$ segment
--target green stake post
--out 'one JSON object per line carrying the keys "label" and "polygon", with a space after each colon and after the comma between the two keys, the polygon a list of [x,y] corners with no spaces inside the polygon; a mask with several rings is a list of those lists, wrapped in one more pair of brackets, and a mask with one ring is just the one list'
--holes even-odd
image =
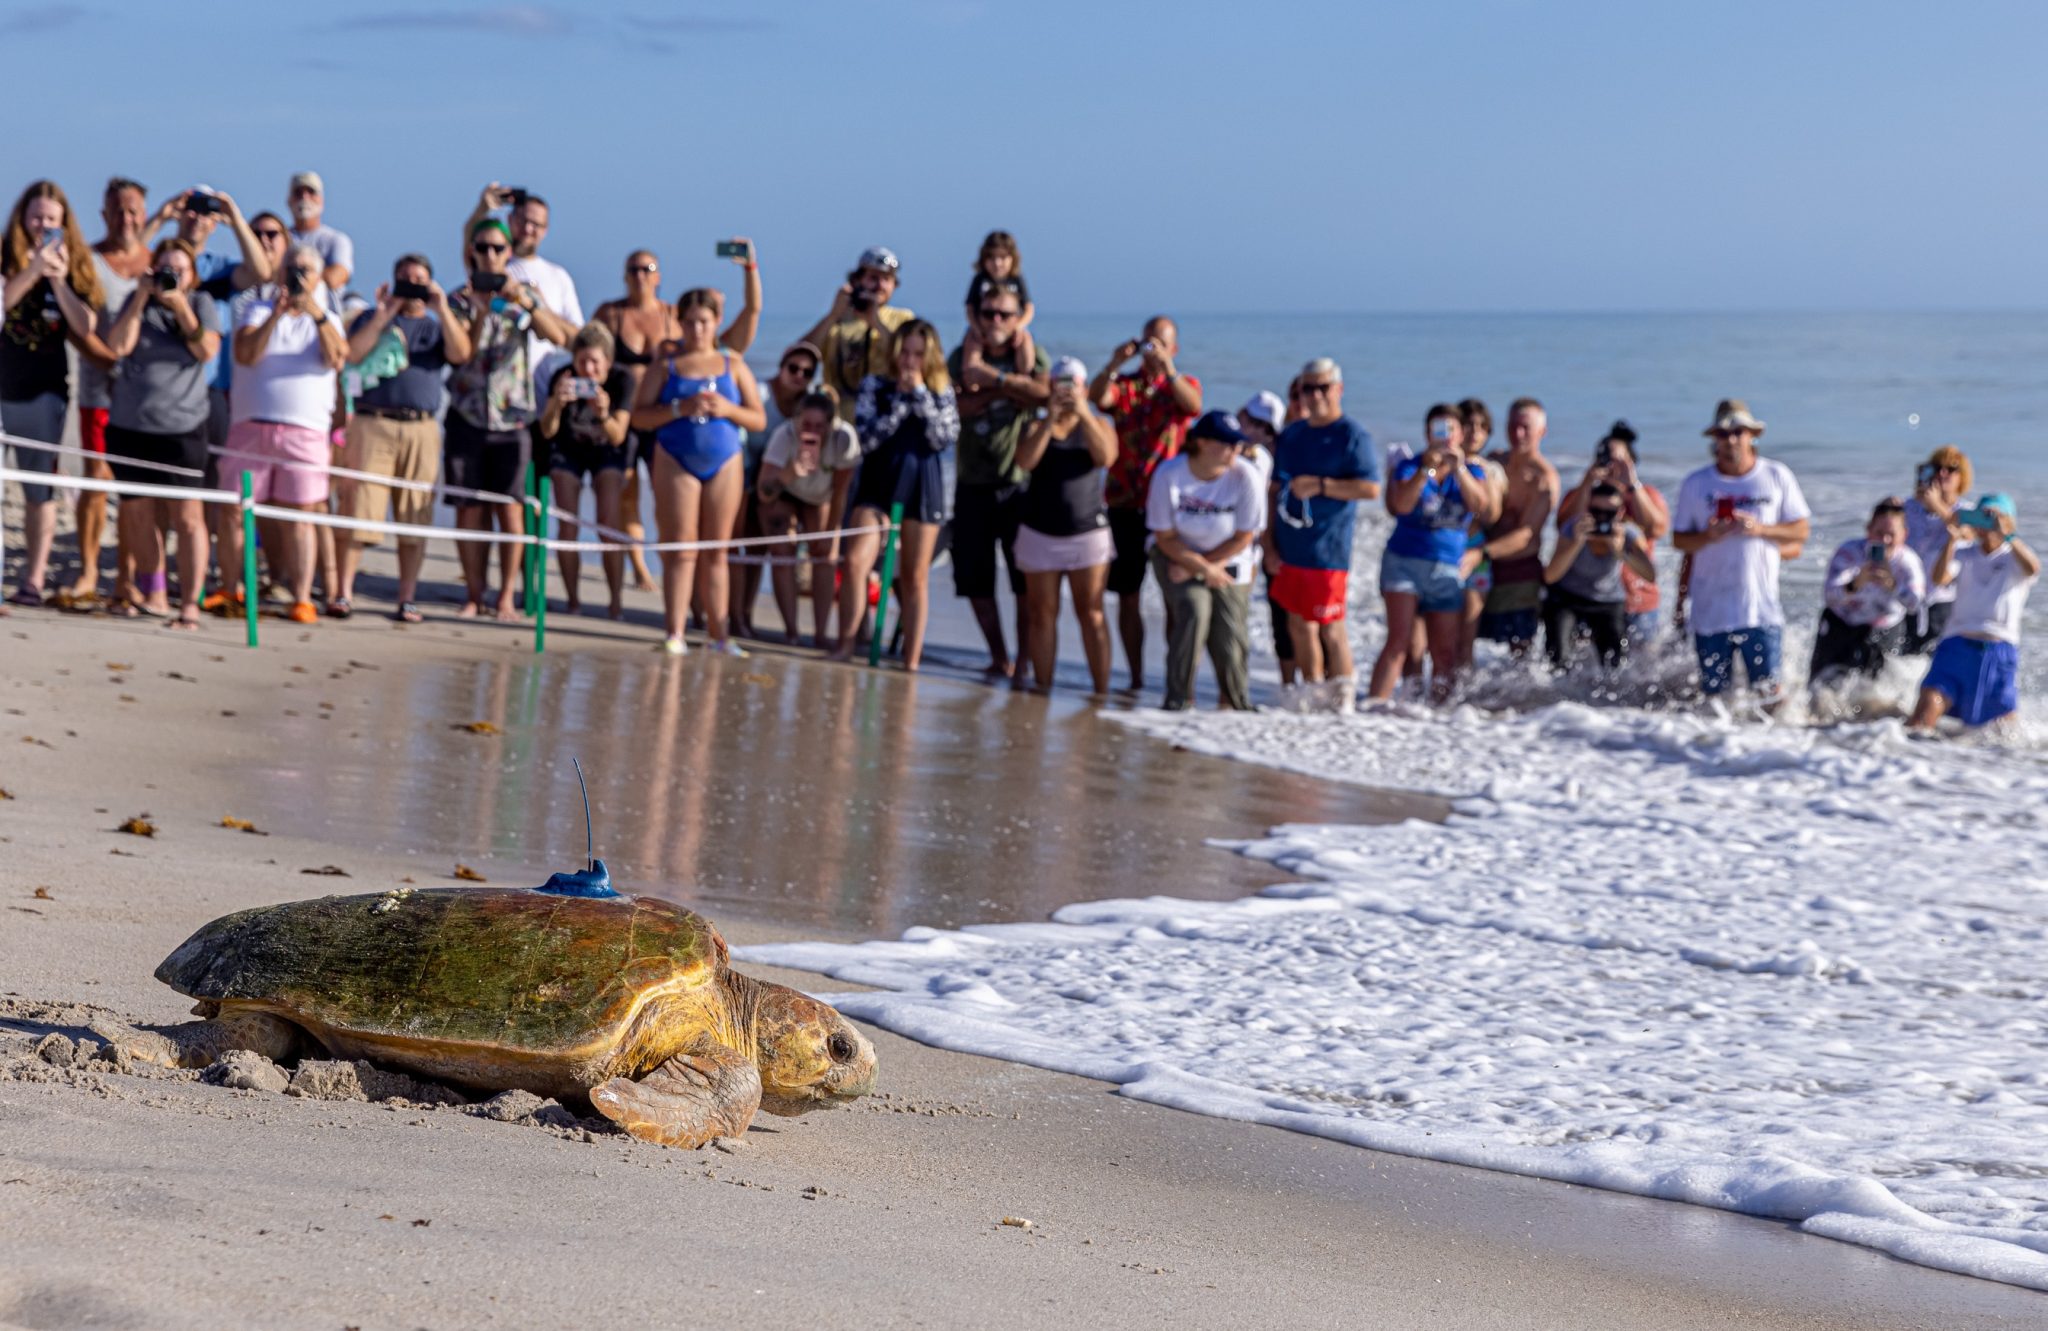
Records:
{"label": "green stake post", "polygon": [[258,648],[258,615],[256,519],[253,510],[253,481],[251,473],[245,470],[240,473],[242,544],[242,593],[245,604],[247,635],[247,647]]}
{"label": "green stake post", "polygon": [[898,533],[903,519],[903,506],[900,502],[891,505],[889,529],[885,534],[876,611],[869,648],[868,660],[871,667],[879,666],[886,634],[885,629],[890,587],[894,577]]}
{"label": "green stake post", "polygon": [[546,535],[553,494],[551,477],[544,477],[539,481],[541,508],[535,513],[536,539],[530,551],[535,568],[531,584],[534,596],[535,628],[534,651],[538,654],[544,651],[547,613],[545,589],[547,561],[544,547],[538,542]]}

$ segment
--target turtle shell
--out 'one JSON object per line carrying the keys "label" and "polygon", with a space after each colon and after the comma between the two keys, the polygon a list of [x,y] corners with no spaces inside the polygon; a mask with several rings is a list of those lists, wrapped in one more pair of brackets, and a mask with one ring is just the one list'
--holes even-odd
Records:
{"label": "turtle shell", "polygon": [[278,1011],[319,1032],[351,1035],[378,1045],[432,1044],[492,1048],[549,1058],[591,1057],[613,1047],[649,999],[707,988],[726,971],[728,947],[708,920],[655,897],[576,898],[523,889],[457,888],[327,897],[247,910],[214,920],[173,951],[157,969],[156,978],[191,997]]}

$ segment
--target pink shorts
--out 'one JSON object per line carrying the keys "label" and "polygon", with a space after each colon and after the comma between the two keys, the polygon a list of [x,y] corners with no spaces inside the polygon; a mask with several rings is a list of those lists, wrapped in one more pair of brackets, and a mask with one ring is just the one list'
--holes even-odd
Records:
{"label": "pink shorts", "polygon": [[[239,484],[229,479],[244,470],[252,477],[252,491],[255,501],[292,505],[324,505],[329,496],[330,478],[324,468],[332,461],[328,431],[296,425],[257,421],[243,421],[232,424],[227,435],[221,472],[223,484]],[[288,466],[284,463],[312,464],[308,466]]]}

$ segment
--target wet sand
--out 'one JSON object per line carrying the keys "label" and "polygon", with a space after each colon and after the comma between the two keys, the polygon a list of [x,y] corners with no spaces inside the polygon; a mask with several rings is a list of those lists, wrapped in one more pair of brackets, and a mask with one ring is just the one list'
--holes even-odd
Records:
{"label": "wet sand", "polygon": [[[149,976],[164,953],[214,914],[298,895],[449,883],[458,860],[498,882],[527,882],[580,856],[583,829],[568,756],[591,769],[601,849],[625,883],[653,880],[704,906],[737,943],[1042,915],[1069,899],[1162,892],[1229,897],[1258,888],[1263,870],[1198,842],[1293,819],[1351,820],[1432,810],[1153,746],[1067,702],[1023,699],[942,674],[914,681],[765,652],[746,662],[657,659],[639,638],[559,634],[538,664],[522,632],[493,626],[272,625],[255,653],[218,624],[197,640],[128,624],[38,615],[0,625],[0,916],[0,1324],[15,1326],[516,1326],[592,1320],[978,1326],[1139,1324],[1469,1327],[2017,1327],[2039,1323],[2039,1295],[1917,1268],[1760,1220],[1390,1156],[1123,1100],[1098,1083],[877,1038],[885,1095],[852,1110],[759,1124],[739,1153],[670,1151],[599,1133],[590,1140],[438,1110],[297,1099],[101,1069],[54,1069],[28,1052],[49,1029],[77,1034],[91,1004],[155,1022],[182,1016],[184,1001]],[[160,830],[150,839],[110,830],[145,811]],[[265,838],[217,826],[227,813],[254,821]]]}

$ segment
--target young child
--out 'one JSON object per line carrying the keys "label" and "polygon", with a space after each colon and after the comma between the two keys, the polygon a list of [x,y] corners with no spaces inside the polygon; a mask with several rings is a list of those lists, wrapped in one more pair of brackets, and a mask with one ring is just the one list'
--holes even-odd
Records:
{"label": "young child", "polygon": [[1017,296],[1021,310],[1015,332],[1019,364],[1030,365],[1035,359],[1035,347],[1028,330],[1035,311],[1021,267],[1021,258],[1015,238],[1007,231],[992,231],[983,241],[965,302],[968,319],[968,331],[962,346],[962,369],[984,366],[983,350],[975,319],[980,301],[991,289],[1009,289]]}
{"label": "young child", "polygon": [[[1935,650],[1908,728],[1931,732],[1946,713],[1969,727],[1985,726],[2017,711],[2018,646],[2022,616],[2029,591],[2042,569],[2039,557],[2015,535],[2016,507],[2009,495],[1986,495],[1971,509],[1959,509],[1932,577],[1937,584],[1955,583],[1957,591],[1946,631]],[[1966,527],[1975,539],[1958,549]]]}

